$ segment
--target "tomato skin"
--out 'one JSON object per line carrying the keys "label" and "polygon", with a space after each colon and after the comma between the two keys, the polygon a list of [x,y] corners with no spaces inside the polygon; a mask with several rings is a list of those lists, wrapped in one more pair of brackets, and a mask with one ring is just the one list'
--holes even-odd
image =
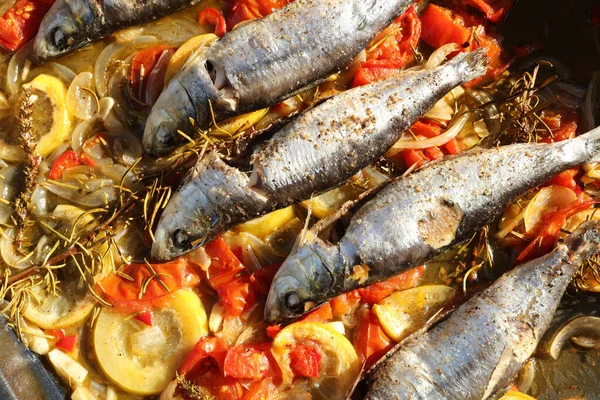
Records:
{"label": "tomato skin", "polygon": [[277,387],[274,383],[272,379],[264,379],[257,382],[252,383],[248,389],[248,391],[243,395],[242,400],[267,400],[273,398],[277,395],[278,391]]}
{"label": "tomato skin", "polygon": [[360,303],[361,299],[360,294],[358,290],[352,290],[336,297],[330,301],[331,306],[333,315],[337,318],[346,315],[357,307]]}
{"label": "tomato skin", "polygon": [[515,4],[516,0],[466,0],[469,4],[483,12],[486,18],[493,23],[497,24],[503,20],[506,15]]}
{"label": "tomato skin", "polygon": [[415,149],[405,149],[400,152],[400,155],[404,161],[407,168],[409,168],[416,164],[417,167],[421,167],[429,160],[424,154],[421,150]]}
{"label": "tomato skin", "polygon": [[245,275],[231,281],[215,288],[218,294],[220,303],[225,307],[226,313],[230,316],[235,317],[240,315],[247,309],[253,306],[256,302],[256,297],[255,293],[251,288],[249,280],[249,276]]}
{"label": "tomato skin", "polygon": [[376,283],[367,287],[358,289],[362,301],[368,304],[376,304],[394,292],[399,290],[403,290],[415,287],[418,283],[423,275],[425,267],[421,266],[406,271],[401,274],[382,282]]}
{"label": "tomato skin", "polygon": [[[150,73],[157,65],[162,55],[166,52],[169,57],[174,53],[175,49],[171,46],[159,45],[138,52],[133,58],[131,63],[129,80],[130,80],[131,91],[138,101],[144,103],[151,101],[150,97],[154,97],[155,95],[150,96],[145,92],[156,92],[156,88],[152,88],[148,87]],[[162,73],[162,82],[153,83],[162,90],[162,86],[164,82],[164,73]],[[166,63],[163,67],[164,71],[161,72],[166,72]],[[138,109],[140,104],[134,103]]]}
{"label": "tomato skin", "polygon": [[145,311],[143,311],[134,316],[136,317],[133,318],[149,326],[153,326],[152,318],[153,316],[152,312],[149,310]]}
{"label": "tomato skin", "polygon": [[320,363],[322,356],[317,350],[310,346],[303,343],[298,343],[290,352],[290,367],[295,377],[300,377],[315,378],[319,376]]}
{"label": "tomato skin", "polygon": [[61,178],[65,169],[71,168],[75,166],[81,165],[82,162],[76,152],[69,150],[60,155],[54,162],[49,172],[48,177],[49,179],[56,180]]}
{"label": "tomato skin", "polygon": [[471,31],[465,25],[464,20],[456,15],[448,9],[438,6],[434,4],[430,4],[421,16],[421,20],[423,28],[421,37],[425,43],[435,48],[438,48],[449,43],[455,43],[461,45],[466,45],[471,37]]}
{"label": "tomato skin", "polygon": [[394,346],[394,342],[386,335],[382,328],[376,315],[369,309],[366,308],[360,311],[359,322],[354,334],[353,343],[357,353],[364,364],[364,369],[367,370],[380,358],[384,355]]}
{"label": "tomato skin", "polygon": [[565,171],[555,177],[549,181],[548,181],[546,185],[558,185],[563,186],[572,190],[576,190],[578,186],[575,177],[580,173],[580,167],[576,167]]}
{"label": "tomato skin", "polygon": [[179,375],[184,375],[188,374],[193,375],[202,375],[207,372],[210,368],[215,367],[220,371],[223,371],[225,359],[227,352],[227,347],[223,341],[216,337],[204,337],[199,340],[192,351],[188,355],[182,364],[178,371]]}
{"label": "tomato skin", "polygon": [[273,338],[284,328],[280,325],[271,325],[266,328],[267,337],[268,336],[271,338]]}
{"label": "tomato skin", "polygon": [[238,379],[244,379],[259,380],[268,377],[273,377],[282,376],[277,364],[270,351],[271,347],[271,343],[261,343],[263,344],[239,345],[228,350],[224,362],[223,372],[225,377],[229,376]]}
{"label": "tomato skin", "polygon": [[221,11],[214,8],[205,8],[198,13],[198,24],[203,25],[214,25],[214,34],[220,37],[223,37],[227,31],[226,23]]}
{"label": "tomato skin", "polygon": [[78,335],[71,335],[63,337],[56,342],[55,347],[68,352],[72,352],[74,349],[76,345],[78,337]]}
{"label": "tomato skin", "polygon": [[326,303],[311,311],[302,317],[299,321],[310,322],[317,322],[322,323],[333,319],[332,307],[330,303]]}
{"label": "tomato skin", "polygon": [[266,16],[294,1],[292,0],[236,0],[231,9],[231,11],[227,19],[227,26],[229,30],[233,29],[238,23]]}
{"label": "tomato skin", "polygon": [[422,136],[426,138],[432,138],[441,135],[441,127],[420,121],[417,121],[410,129],[414,135],[418,136]]}
{"label": "tomato skin", "polygon": [[44,16],[55,0],[17,0],[13,6],[0,18],[0,46],[9,51],[15,51],[35,36],[38,29]]}
{"label": "tomato skin", "polygon": [[146,279],[150,278],[152,274],[147,265],[135,263],[126,265],[119,271],[134,280],[129,280],[118,274],[112,274],[102,280],[98,285],[106,300],[116,308],[132,312],[145,311],[163,297],[176,290],[196,286],[200,281],[199,277],[191,268],[185,259],[181,258],[169,262],[158,264],[150,264],[160,279],[170,290],[166,291],[156,278],[152,278],[147,285],[146,289],[140,298],[140,289]]}

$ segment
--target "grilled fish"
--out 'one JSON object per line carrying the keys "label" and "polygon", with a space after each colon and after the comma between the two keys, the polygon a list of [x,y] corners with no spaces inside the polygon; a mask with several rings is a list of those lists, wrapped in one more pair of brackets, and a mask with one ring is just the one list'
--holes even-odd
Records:
{"label": "grilled fish", "polygon": [[485,73],[487,57],[483,49],[474,52],[462,54],[446,64],[435,69],[403,72],[383,81],[344,92],[305,113],[276,133],[272,138],[256,148],[252,157],[252,171],[249,178],[237,169],[229,166],[213,155],[201,161],[188,177],[168,204],[158,224],[152,249],[153,259],[164,260],[180,256],[234,225],[292,203],[306,199],[312,195],[338,185],[382,156],[418,118],[424,114],[451,89]]}
{"label": "grilled fish", "polygon": [[476,295],[450,315],[448,319],[436,325],[428,331],[413,335],[385,360],[377,366],[370,379],[370,389],[365,399],[396,399],[451,400],[455,399],[474,400],[486,399],[506,388],[535,350],[541,338],[548,328],[560,301],[581,263],[592,255],[600,251],[600,226],[597,221],[590,221],[583,224],[551,253],[522,265],[503,275],[492,286]]}
{"label": "grilled fish", "polygon": [[[353,217],[343,237],[334,245],[317,238],[299,247],[284,263],[276,275],[269,293],[265,311],[266,320],[273,322],[289,319],[301,315],[313,306],[320,304],[344,292],[383,280],[426,262],[455,245],[471,237],[479,229],[499,216],[508,204],[529,190],[543,183],[566,169],[594,160],[600,146],[600,127],[571,140],[550,144],[518,144],[486,150],[474,150],[431,164],[412,174],[392,182],[361,208]],[[368,270],[368,277],[356,272]]]}
{"label": "grilled fish", "polygon": [[64,399],[64,394],[60,391],[52,378],[39,359],[30,351],[25,348],[14,333],[8,326],[4,317],[0,316],[0,345],[2,349],[2,354],[0,357],[0,398],[4,400],[28,400],[35,399],[58,400]]}
{"label": "grilled fish", "polygon": [[44,62],[66,54],[71,51],[82,47],[94,41],[102,38],[118,30],[158,19],[198,3],[201,0],[170,0],[166,1],[150,0],[139,1],[133,0],[56,0],[42,21],[33,45],[33,58],[38,62]]}
{"label": "grilled fish", "polygon": [[192,132],[190,118],[194,119],[196,128],[207,129],[213,120],[219,121],[229,117],[269,106],[291,96],[296,91],[309,85],[318,83],[345,66],[381,31],[412,4],[415,0],[298,0],[264,18],[254,20],[235,29],[207,49],[201,49],[190,58],[177,76],[172,80],[156,102],[146,124],[143,140],[145,152],[150,155],[162,155],[174,149],[183,139],[177,131]]}

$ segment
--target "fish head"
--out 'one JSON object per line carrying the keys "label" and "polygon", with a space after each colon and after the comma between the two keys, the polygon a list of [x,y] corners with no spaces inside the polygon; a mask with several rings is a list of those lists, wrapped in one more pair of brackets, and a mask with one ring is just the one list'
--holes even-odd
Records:
{"label": "fish head", "polygon": [[334,283],[334,275],[319,251],[309,244],[300,247],[286,259],[276,274],[271,285],[265,307],[265,320],[274,323],[284,322],[300,316],[328,300],[327,296]]}
{"label": "fish head", "polygon": [[90,2],[82,1],[58,0],[52,6],[42,21],[39,29],[33,44],[33,56],[35,61],[42,62],[53,59],[65,54],[70,51],[89,43],[89,34],[94,28],[94,22],[96,18],[95,9],[91,6]]}
{"label": "fish head", "polygon": [[217,210],[203,192],[192,182],[182,186],[169,201],[160,218],[154,234],[154,240],[151,250],[151,255],[154,260],[165,261],[179,257],[197,248],[210,239],[210,234],[220,218]]}

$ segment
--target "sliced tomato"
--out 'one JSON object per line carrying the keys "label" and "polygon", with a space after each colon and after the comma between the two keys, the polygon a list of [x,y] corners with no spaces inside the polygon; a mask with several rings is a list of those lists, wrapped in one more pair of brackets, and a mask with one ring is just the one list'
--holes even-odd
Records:
{"label": "sliced tomato", "polygon": [[71,335],[63,337],[56,342],[55,347],[68,352],[72,352],[75,348],[77,342],[78,336],[79,335]]}
{"label": "sliced tomato", "polygon": [[258,293],[256,294],[268,295],[271,284],[276,273],[279,269],[282,263],[277,263],[272,265],[264,267],[254,272],[250,277],[250,281],[252,288]]}
{"label": "sliced tomato", "polygon": [[547,186],[554,185],[558,185],[566,187],[572,190],[576,190],[578,186],[575,177],[579,174],[581,167],[575,167],[561,173],[546,183]]}
{"label": "sliced tomato", "polygon": [[360,304],[361,298],[360,294],[358,290],[353,290],[343,294],[332,299],[330,303],[332,308],[332,312],[335,317],[338,318],[348,314],[356,308]]}
{"label": "sliced tomato", "polygon": [[224,364],[228,349],[224,342],[220,339],[215,337],[204,337],[198,341],[194,348],[186,358],[177,372],[181,375],[202,375],[207,372],[210,368],[216,367],[221,373],[224,368]]}
{"label": "sliced tomato", "polygon": [[292,0],[236,0],[233,5],[227,20],[227,25],[230,30],[234,28],[238,23],[266,16],[294,1]]}
{"label": "sliced tomato", "polygon": [[220,10],[213,8],[205,8],[199,12],[198,17],[198,24],[203,25],[210,25],[214,26],[214,34],[220,37],[224,36],[227,31],[227,28],[225,20]]}
{"label": "sliced tomato", "polygon": [[145,311],[154,301],[176,290],[196,286],[200,281],[199,277],[189,265],[185,259],[181,258],[165,263],[148,265],[144,263],[134,263],[123,266],[118,274],[112,274],[102,280],[98,285],[107,301],[117,308],[133,312]]}
{"label": "sliced tomato", "polygon": [[9,51],[15,51],[35,36],[38,29],[44,16],[55,0],[17,0],[13,5],[0,19],[0,46]]}
{"label": "sliced tomato", "polygon": [[442,146],[448,153],[449,154],[454,155],[460,153],[463,149],[459,142],[455,137],[454,139],[452,139]]}
{"label": "sliced tomato", "polygon": [[65,169],[68,169],[82,164],[82,163],[77,153],[71,150],[69,150],[60,155],[54,162],[49,172],[48,177],[50,179],[56,180],[61,178]]}
{"label": "sliced tomato", "polygon": [[268,377],[282,376],[277,363],[270,352],[271,346],[270,342],[261,344],[243,345],[236,346],[228,350],[224,362],[224,376],[230,376],[239,379],[244,379],[259,380]]}
{"label": "sliced tomato", "polygon": [[211,257],[211,263],[206,273],[209,282],[213,288],[232,281],[236,275],[245,270],[244,266],[235,255],[221,236],[205,245],[204,248],[207,255]]}
{"label": "sliced tomato", "polygon": [[488,20],[496,24],[502,21],[506,15],[515,4],[516,0],[466,0],[469,4],[483,12],[483,13]]}
{"label": "sliced tomato", "polygon": [[151,104],[156,100],[157,96],[162,90],[164,85],[164,78],[169,61],[175,50],[172,46],[159,45],[138,52],[132,59],[130,73],[130,83],[131,91],[138,103],[134,103],[135,108],[141,108],[139,103],[146,104]]}
{"label": "sliced tomato", "polygon": [[434,125],[421,121],[417,121],[410,129],[414,135],[418,136],[422,136],[426,138],[432,138],[440,135],[442,130],[440,126]]}
{"label": "sliced tomato", "polygon": [[561,229],[564,225],[566,220],[573,215],[579,212],[593,207],[596,201],[592,200],[588,200],[580,194],[579,198],[570,205],[564,208],[543,216],[541,221],[534,226],[532,235],[533,239],[525,249],[521,252],[517,258],[516,263],[519,264],[541,256],[549,252],[555,244]]}
{"label": "sliced tomato", "polygon": [[248,275],[244,275],[233,280],[225,284],[219,286],[215,288],[219,297],[219,303],[223,305],[226,311],[227,315],[234,317],[241,315],[246,310],[252,307],[256,302],[256,294],[254,290],[252,290]]}
{"label": "sliced tomato", "polygon": [[353,343],[357,353],[365,365],[363,369],[367,370],[380,358],[388,352],[394,345],[393,341],[386,335],[382,328],[376,315],[369,309],[364,309],[360,311],[359,322],[354,334]]}
{"label": "sliced tomato", "polygon": [[401,157],[404,161],[406,168],[409,168],[416,164],[417,167],[420,167],[430,160],[424,155],[423,151],[415,149],[404,149],[399,153]]}
{"label": "sliced tomato", "polygon": [[431,3],[421,15],[422,29],[422,33],[421,37],[425,43],[435,48],[438,48],[449,43],[455,43],[466,47],[471,37],[471,30],[465,26],[465,22],[463,18],[446,8]]}
{"label": "sliced tomato", "polygon": [[419,282],[422,277],[425,268],[421,266],[409,270],[402,273],[385,281],[374,284],[364,288],[358,289],[360,295],[363,302],[370,304],[376,304],[392,293],[399,290],[403,290],[415,287]]}
{"label": "sliced tomato", "polygon": [[270,336],[268,337],[273,338],[284,328],[280,325],[269,325],[266,330],[267,336]]}
{"label": "sliced tomato", "polygon": [[332,320],[333,318],[332,308],[330,303],[326,303],[321,306],[311,311],[305,315],[299,320],[309,322],[319,322],[321,323]]}
{"label": "sliced tomato", "polygon": [[357,70],[353,79],[353,87],[360,86],[371,83],[384,78],[392,74],[414,58],[413,50],[417,47],[421,33],[421,22],[414,8],[410,7],[404,14],[397,19],[387,28],[374,38],[371,45],[367,47],[367,61],[361,63]]}
{"label": "sliced tomato", "polygon": [[290,361],[290,367],[295,377],[302,377],[315,378],[319,376],[320,363],[322,356],[314,347],[304,343],[297,343],[289,353]]}

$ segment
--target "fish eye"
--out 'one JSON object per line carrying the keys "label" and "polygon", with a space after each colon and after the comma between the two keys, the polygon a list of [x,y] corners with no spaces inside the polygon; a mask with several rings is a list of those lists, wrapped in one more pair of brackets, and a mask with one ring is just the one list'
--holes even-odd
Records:
{"label": "fish eye", "polygon": [[60,51],[65,50],[68,48],[68,41],[69,43],[67,36],[63,30],[59,27],[55,27],[52,31],[51,34],[51,38],[53,46],[60,50]]}
{"label": "fish eye", "polygon": [[291,312],[295,314],[301,314],[304,310],[303,304],[299,294],[296,292],[291,292],[286,295],[285,300],[285,305],[287,309]]}
{"label": "fish eye", "polygon": [[189,247],[190,243],[190,239],[188,234],[185,230],[181,229],[176,229],[178,230],[175,230],[172,237],[174,246],[178,247],[179,248],[184,248]]}
{"label": "fish eye", "polygon": [[157,139],[159,143],[165,146],[170,146],[174,144],[174,135],[173,135],[166,129],[162,129],[157,132]]}

